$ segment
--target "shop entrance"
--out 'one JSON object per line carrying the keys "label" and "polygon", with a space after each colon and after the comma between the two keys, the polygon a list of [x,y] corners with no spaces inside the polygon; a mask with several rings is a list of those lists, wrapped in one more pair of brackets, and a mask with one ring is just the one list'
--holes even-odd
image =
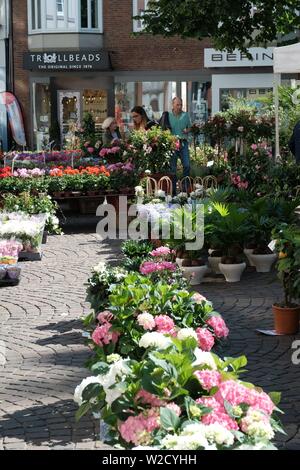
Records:
{"label": "shop entrance", "polygon": [[62,90],[58,91],[58,110],[62,145],[66,145],[72,147],[74,142],[76,141],[75,136],[76,130],[81,127],[84,116],[87,113],[91,114],[95,122],[96,130],[97,134],[101,134],[102,128],[102,124],[108,116],[108,95],[106,90],[102,90],[84,89],[86,90],[76,91]]}

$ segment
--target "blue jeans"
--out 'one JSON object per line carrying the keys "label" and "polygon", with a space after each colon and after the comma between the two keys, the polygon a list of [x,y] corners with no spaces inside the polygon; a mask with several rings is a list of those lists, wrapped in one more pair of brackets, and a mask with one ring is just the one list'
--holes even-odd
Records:
{"label": "blue jeans", "polygon": [[[180,158],[183,166],[183,176],[186,177],[190,176],[190,159],[189,146],[187,141],[182,141],[181,145],[181,149],[175,152],[172,157],[171,160],[171,172],[173,176],[172,180],[173,184],[173,196],[177,195],[176,194],[177,178],[177,164],[178,158]],[[186,189],[183,190],[186,191]]]}

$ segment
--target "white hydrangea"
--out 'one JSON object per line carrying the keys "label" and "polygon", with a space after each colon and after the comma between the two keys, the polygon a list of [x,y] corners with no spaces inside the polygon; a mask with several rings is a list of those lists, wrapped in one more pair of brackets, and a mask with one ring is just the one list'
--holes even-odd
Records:
{"label": "white hydrangea", "polygon": [[165,349],[169,347],[172,343],[172,341],[167,337],[164,334],[156,332],[150,332],[152,333],[147,333],[140,338],[139,346],[146,349],[150,347],[154,347],[160,349]]}
{"label": "white hydrangea", "polygon": [[188,339],[188,338],[192,338],[196,340],[198,343],[198,339],[197,334],[192,328],[185,328],[180,330],[179,331],[177,337],[178,339],[182,341]]}
{"label": "white hydrangea", "polygon": [[141,186],[136,186],[135,189],[135,193],[137,197],[143,197],[145,193],[144,190],[145,189]]}
{"label": "white hydrangea", "polygon": [[106,271],[106,263],[102,262],[101,261],[98,265],[93,268],[93,271],[98,274],[102,273]]}
{"label": "white hydrangea", "polygon": [[234,442],[234,435],[226,428],[220,424],[219,423],[215,423],[204,427],[206,428],[205,429],[205,435],[206,437],[210,443],[215,443],[219,445],[232,446]]}
{"label": "white hydrangea", "polygon": [[275,434],[270,423],[268,418],[265,414],[258,410],[250,408],[247,413],[246,417],[242,419],[241,426],[242,431],[252,437],[256,439],[266,440],[272,440]]}
{"label": "white hydrangea", "polygon": [[181,436],[173,435],[168,435],[162,440],[162,444],[164,448],[175,450],[196,450],[200,448],[208,449],[210,447],[208,441],[202,433],[190,435],[179,435]]}
{"label": "white hydrangea", "polygon": [[119,384],[118,384],[114,387],[113,388],[105,389],[106,397],[106,403],[109,405],[107,406],[111,406],[114,401],[115,401],[125,393],[127,387],[125,383],[121,383]]}
{"label": "white hydrangea", "polygon": [[153,330],[155,327],[156,326],[154,316],[148,313],[149,312],[144,312],[137,317],[137,323],[146,330]]}
{"label": "white hydrangea", "polygon": [[116,363],[117,362],[121,360],[122,359],[120,355],[118,354],[112,354],[108,356],[107,357],[106,359],[108,364]]}
{"label": "white hydrangea", "polygon": [[166,192],[163,190],[159,190],[155,192],[155,196],[159,198],[165,198],[166,196]]}
{"label": "white hydrangea", "polygon": [[92,384],[100,384],[100,382],[99,377],[94,377],[96,376],[92,377],[89,377],[83,380],[80,385],[77,386],[74,393],[74,401],[80,406],[82,405],[83,401],[82,395],[86,387]]}
{"label": "white hydrangea", "polygon": [[194,352],[196,359],[194,363],[192,365],[193,367],[198,366],[205,365],[209,366],[212,370],[217,370],[217,366],[214,359],[213,355],[209,352],[205,352],[198,348],[196,348]]}

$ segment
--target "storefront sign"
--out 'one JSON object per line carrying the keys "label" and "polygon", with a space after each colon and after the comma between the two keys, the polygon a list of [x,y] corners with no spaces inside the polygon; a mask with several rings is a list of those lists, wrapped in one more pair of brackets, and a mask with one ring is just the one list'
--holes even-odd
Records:
{"label": "storefront sign", "polygon": [[252,57],[252,60],[249,59],[246,54],[238,50],[233,51],[232,53],[225,51],[220,51],[213,49],[205,49],[205,55],[204,66],[208,68],[225,67],[254,67],[269,66],[273,66],[273,61],[274,57],[273,52],[273,48],[251,48],[248,50]]}
{"label": "storefront sign", "polygon": [[96,71],[111,70],[111,66],[109,53],[105,51],[63,52],[32,52],[24,54],[24,67],[26,70],[37,71]]}

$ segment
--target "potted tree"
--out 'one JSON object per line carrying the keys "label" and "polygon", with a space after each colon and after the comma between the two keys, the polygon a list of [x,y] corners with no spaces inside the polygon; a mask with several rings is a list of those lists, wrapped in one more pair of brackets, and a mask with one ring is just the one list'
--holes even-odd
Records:
{"label": "potted tree", "polygon": [[273,235],[276,240],[276,249],[279,259],[277,263],[278,278],[281,281],[284,292],[284,300],[280,303],[273,304],[273,311],[275,322],[275,329],[277,333],[282,334],[290,335],[298,333],[299,327],[300,306],[298,302],[300,297],[300,229],[296,226],[281,225],[278,230],[274,230]]}

